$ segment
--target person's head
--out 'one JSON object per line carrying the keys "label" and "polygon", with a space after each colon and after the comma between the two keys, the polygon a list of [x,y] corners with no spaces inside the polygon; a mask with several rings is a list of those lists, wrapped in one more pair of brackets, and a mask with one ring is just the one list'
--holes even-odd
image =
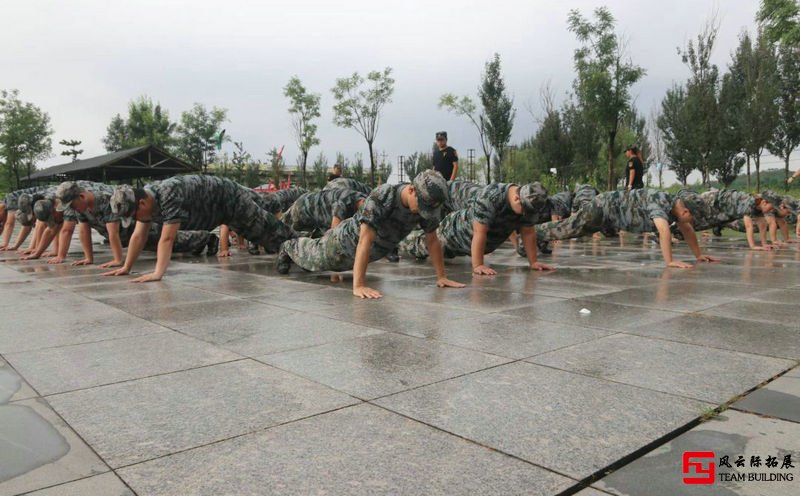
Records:
{"label": "person's head", "polygon": [[341,164],[337,164],[339,163],[333,165],[333,174],[337,176],[341,176],[342,174],[342,168]]}
{"label": "person's head", "polygon": [[447,145],[447,139],[448,141],[447,132],[445,131],[440,131],[435,133],[435,140],[437,145],[440,149],[444,149]]}
{"label": "person's head", "polygon": [[55,206],[55,201],[51,199],[43,199],[38,201],[34,204],[33,211],[36,220],[43,222],[50,227],[63,222],[63,212],[57,212]]}
{"label": "person's head", "polygon": [[448,201],[448,187],[447,183],[439,173],[430,169],[422,172],[415,177],[411,185],[407,186],[409,208],[412,213],[418,214],[425,219],[441,219],[441,208],[444,203]]}
{"label": "person's head", "polygon": [[783,202],[783,200],[781,196],[769,190],[764,190],[760,195],[760,202],[758,196],[756,200],[756,205],[759,210],[763,213],[768,213],[777,210]]}
{"label": "person's head", "polygon": [[625,154],[627,158],[631,158],[635,155],[638,155],[639,151],[637,146],[633,145],[631,145],[626,148],[625,153]]}
{"label": "person's head", "polygon": [[155,206],[155,201],[152,195],[148,194],[143,188],[133,188],[128,185],[115,188],[110,200],[111,211],[120,217],[121,226],[126,228],[135,220],[145,222],[151,222]]}
{"label": "person's head", "polygon": [[696,226],[704,227],[710,223],[710,211],[707,204],[703,199],[701,195],[693,191],[684,189],[679,191],[675,196],[675,200],[673,203],[673,213],[679,222],[689,222]]}
{"label": "person's head", "polygon": [[693,224],[694,219],[691,211],[685,204],[683,199],[677,198],[673,203],[671,213],[676,219],[679,224]]}
{"label": "person's head", "polygon": [[77,182],[70,181],[59,184],[55,194],[57,201],[56,207],[57,211],[62,212],[68,208],[70,208],[80,213],[86,212],[91,206],[95,196],[90,192],[85,190],[79,186]]}
{"label": "person's head", "polygon": [[513,189],[509,198],[510,206],[516,214],[521,215],[525,213],[539,212],[549,208],[549,204],[547,194],[547,190],[538,182],[534,182],[517,188],[515,193]]}

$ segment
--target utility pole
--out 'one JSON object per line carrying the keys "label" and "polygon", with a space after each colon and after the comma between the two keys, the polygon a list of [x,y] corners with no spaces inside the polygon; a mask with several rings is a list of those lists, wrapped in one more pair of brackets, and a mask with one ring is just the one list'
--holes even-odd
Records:
{"label": "utility pole", "polygon": [[398,158],[399,176],[399,180],[401,183],[406,181],[405,180],[404,173],[405,175],[404,166],[404,156],[400,155]]}

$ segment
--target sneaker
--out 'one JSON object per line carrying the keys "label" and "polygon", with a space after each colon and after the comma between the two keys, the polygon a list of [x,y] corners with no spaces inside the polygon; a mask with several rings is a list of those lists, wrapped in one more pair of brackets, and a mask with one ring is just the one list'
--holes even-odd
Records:
{"label": "sneaker", "polygon": [[281,247],[276,259],[276,268],[278,273],[283,274],[288,274],[292,264],[292,259],[285,250]]}
{"label": "sneaker", "polygon": [[207,256],[213,256],[217,254],[219,250],[219,246],[220,242],[219,237],[215,234],[212,233],[209,237],[207,244],[206,251]]}
{"label": "sneaker", "polygon": [[545,254],[550,254],[552,253],[552,249],[550,247],[550,242],[546,241],[537,240],[537,245],[540,252],[540,253]]}

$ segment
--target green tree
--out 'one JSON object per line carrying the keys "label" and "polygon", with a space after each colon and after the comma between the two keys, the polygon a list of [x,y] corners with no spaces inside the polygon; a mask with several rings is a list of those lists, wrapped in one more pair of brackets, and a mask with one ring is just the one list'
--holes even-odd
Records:
{"label": "green tree", "polygon": [[375,173],[376,167],[373,146],[379,128],[381,113],[384,106],[391,101],[395,80],[391,77],[392,69],[388,66],[383,72],[377,71],[372,71],[368,73],[366,80],[355,71],[350,77],[337,79],[332,92],[336,102],[333,108],[334,112],[334,124],[343,128],[351,128],[357,131],[367,142],[370,160],[370,183],[375,186]]}
{"label": "green tree", "polygon": [[734,181],[739,174],[746,161],[742,149],[742,144],[744,131],[741,125],[741,108],[743,101],[743,86],[735,73],[729,72],[723,75],[719,96],[717,113],[718,119],[716,147],[710,158],[710,171],[720,183],[727,187]]}
{"label": "green tree", "polygon": [[575,102],[569,102],[563,108],[561,114],[568,137],[573,156],[569,164],[570,176],[574,178],[581,178],[581,182],[588,182],[596,186],[604,182],[599,170],[601,143],[599,130],[591,119],[588,112]]}
{"label": "green tree", "polygon": [[310,147],[320,144],[320,140],[316,137],[317,125],[313,123],[313,119],[320,117],[320,105],[321,95],[308,92],[297,76],[291,78],[284,88],[284,94],[290,101],[289,113],[292,117],[292,125],[298,147],[301,152],[301,179],[303,186],[307,188],[306,169]]}
{"label": "green tree", "polygon": [[247,173],[247,167],[252,161],[252,157],[250,153],[244,150],[243,143],[241,142],[234,142],[234,149],[232,161],[232,165],[236,181],[241,183],[245,182],[245,177]]}
{"label": "green tree", "polygon": [[334,163],[341,165],[342,171],[342,177],[351,177],[350,162],[348,158],[346,158],[344,154],[340,152],[337,152],[336,157],[336,162]]}
{"label": "green tree", "polygon": [[419,152],[415,152],[405,157],[403,164],[403,169],[407,177],[407,181],[412,181],[417,175],[426,170],[433,168],[432,157],[431,153]]}
{"label": "green tree", "polygon": [[800,3],[796,0],[762,0],[761,5],[756,17],[756,20],[763,25],[765,34],[770,42],[777,43],[790,47],[800,47]]}
{"label": "green tree", "polygon": [[227,121],[227,109],[214,107],[210,110],[200,103],[194,103],[191,110],[182,112],[179,125],[176,134],[177,152],[180,157],[195,165],[201,166],[204,172],[207,168],[208,163],[213,162],[216,154],[216,150],[220,148],[223,140],[226,140],[225,131],[221,128],[223,123]]}
{"label": "green tree", "polygon": [[776,102],[779,95],[777,65],[774,48],[762,33],[757,37],[754,47],[748,35],[744,33],[740,40],[740,46],[736,53],[739,58],[734,65],[739,65],[743,68],[744,82],[744,104],[742,108],[742,128],[747,130],[743,135],[744,150],[747,155],[748,159],[753,158],[756,171],[756,189],[760,191],[760,161],[761,155],[772,138],[779,116]]}
{"label": "green tree", "polygon": [[328,160],[322,151],[315,159],[312,168],[312,177],[313,185],[317,188],[322,188],[327,184],[328,166]]}
{"label": "green tree", "polygon": [[676,175],[679,181],[685,186],[689,175],[696,169],[696,155],[694,151],[693,127],[687,107],[687,94],[684,87],[676,85],[668,90],[662,102],[661,114],[658,118],[658,126],[662,133],[665,146],[665,154],[668,159],[669,167]]}
{"label": "green tree", "polygon": [[608,167],[607,184],[609,189],[613,188],[615,183],[614,166],[615,158],[618,152],[615,145],[621,118],[628,110],[631,103],[630,88],[645,75],[646,71],[641,67],[633,64],[628,57],[615,32],[615,19],[606,7],[595,8],[595,23],[585,19],[578,10],[571,10],[568,17],[569,30],[574,33],[582,46],[575,51],[574,60],[577,76],[573,86],[581,107],[585,109],[589,117],[599,128],[605,137],[604,142],[607,148],[607,161]]}
{"label": "green tree", "polygon": [[112,120],[103,139],[106,149],[111,152],[146,145],[153,145],[166,150],[170,150],[175,140],[174,135],[176,124],[170,121],[168,112],[162,109],[160,103],[154,104],[152,100],[145,95],[129,103],[128,112],[128,119],[123,119],[118,113]]}
{"label": "green tree", "polygon": [[383,184],[387,183],[393,171],[393,167],[391,163],[384,160],[382,160],[378,166],[378,180],[379,184]]}
{"label": "green tree", "polygon": [[[509,143],[515,117],[515,110],[513,106],[513,101],[507,94],[501,70],[501,63],[499,54],[495,53],[492,59],[486,63],[479,92],[479,96],[483,109],[481,116],[485,119],[484,126],[486,133],[486,137],[498,158],[498,164],[502,163],[504,154]],[[502,180],[502,167],[495,167],[497,181]]]}
{"label": "green tree", "polygon": [[361,182],[366,182],[366,179],[364,169],[364,164],[363,155],[360,153],[356,153],[353,161],[350,168],[351,177]]}
{"label": "green tree", "polygon": [[[785,175],[787,180],[789,176],[789,165],[791,153],[800,145],[800,51],[781,45],[778,50],[778,60],[777,67],[778,79],[777,120],[773,135],[767,146],[772,154],[784,160],[785,164]],[[788,184],[783,187],[788,189]]]}
{"label": "green tree", "polygon": [[83,141],[77,140],[68,140],[64,139],[59,142],[60,145],[70,148],[67,150],[63,150],[61,153],[62,156],[72,156],[72,162],[77,161],[77,157],[85,151],[81,149],[76,148],[81,145]]}
{"label": "green tree", "polygon": [[[556,180],[561,188],[567,187],[574,178],[575,171],[571,163],[574,154],[572,150],[570,138],[559,111],[551,106],[545,109],[545,116],[533,138],[532,146],[538,151],[537,157],[547,169],[556,169]],[[517,161],[518,167],[524,167],[526,162],[521,159]]]}
{"label": "green tree", "polygon": [[492,145],[489,137],[487,125],[488,119],[484,110],[478,111],[477,106],[473,100],[468,96],[457,97],[455,94],[448,93],[441,96],[438,106],[458,115],[467,117],[479,133],[479,139],[484,156],[486,160],[486,180],[487,184],[491,182],[491,167]]}
{"label": "green tree", "polygon": [[51,136],[53,132],[48,114],[32,103],[20,101],[17,90],[2,90],[0,94],[0,155],[8,182],[14,184],[19,189],[22,175],[29,176],[35,169],[36,162],[45,159],[50,156],[52,148]]}
{"label": "green tree", "polygon": [[277,148],[273,147],[267,154],[270,166],[271,177],[276,187],[280,187],[280,184],[285,171],[285,162],[282,154],[282,150],[279,151]]}

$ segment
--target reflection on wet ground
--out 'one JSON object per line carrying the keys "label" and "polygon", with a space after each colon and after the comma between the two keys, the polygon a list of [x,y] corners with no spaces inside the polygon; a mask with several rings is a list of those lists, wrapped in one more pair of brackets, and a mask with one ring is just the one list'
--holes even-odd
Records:
{"label": "reflection on wet ground", "polygon": [[[232,258],[176,257],[162,282],[135,286],[125,278],[101,278],[101,269],[20,261],[13,252],[0,255],[0,496],[47,489],[40,494],[287,494],[558,494],[762,494],[763,486],[722,481],[696,490],[682,484],[681,453],[694,450],[734,455],[795,454],[800,468],[800,369],[800,324],[795,317],[800,296],[800,253],[796,245],[774,252],[750,252],[740,239],[702,238],[703,250],[723,260],[686,270],[664,268],[657,244],[628,236],[623,239],[560,242],[544,260],[559,267],[551,273],[533,271],[507,246],[486,258],[499,274],[473,277],[468,257],[446,261],[449,276],[468,285],[464,290],[438,289],[429,263],[380,261],[370,266],[367,283],[385,294],[383,301],[363,301],[351,297],[352,274],[312,274],[295,269],[286,277],[274,272],[274,257],[235,252]],[[769,494],[793,494],[796,486],[773,482]],[[152,269],[154,256],[147,253],[134,269],[139,273]],[[97,264],[110,259],[105,247],[97,246]],[[685,246],[678,245],[675,258],[692,260]],[[730,408],[714,417],[721,404]]]}

